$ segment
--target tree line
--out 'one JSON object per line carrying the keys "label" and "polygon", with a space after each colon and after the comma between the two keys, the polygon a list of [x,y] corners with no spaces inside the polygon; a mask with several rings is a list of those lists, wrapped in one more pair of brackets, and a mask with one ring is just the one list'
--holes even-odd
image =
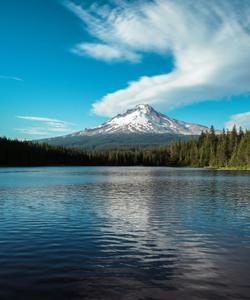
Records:
{"label": "tree line", "polygon": [[242,131],[241,129],[237,131],[235,127],[230,131],[224,131],[220,134],[216,134],[212,126],[210,131],[202,133],[198,138],[187,141],[177,141],[164,146],[149,148],[112,149],[94,150],[65,148],[60,146],[54,146],[47,144],[41,144],[28,141],[11,140],[4,137],[0,139],[0,166],[21,166],[70,165],[86,165],[103,166],[107,165],[122,166],[144,165],[145,166],[174,166],[179,167],[183,166],[200,167],[223,167],[250,168],[250,131]]}

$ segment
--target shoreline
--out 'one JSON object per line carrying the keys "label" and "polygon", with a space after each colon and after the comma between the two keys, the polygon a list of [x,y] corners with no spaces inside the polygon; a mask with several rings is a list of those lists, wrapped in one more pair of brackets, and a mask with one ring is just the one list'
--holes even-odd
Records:
{"label": "shoreline", "polygon": [[250,167],[222,167],[217,170],[235,171],[250,171]]}
{"label": "shoreline", "polygon": [[58,164],[49,164],[47,165],[0,165],[0,168],[24,168],[45,167],[151,167],[174,168],[179,169],[184,168],[182,169],[188,168],[204,170],[208,170],[227,171],[250,171],[250,166],[244,167],[241,166],[237,167],[213,167],[205,166],[207,167],[183,166],[176,166],[156,165],[111,165],[113,164],[107,165],[97,165],[93,164],[85,165],[78,164],[80,165],[75,164],[69,165],[71,164],[64,164],[66,165]]}

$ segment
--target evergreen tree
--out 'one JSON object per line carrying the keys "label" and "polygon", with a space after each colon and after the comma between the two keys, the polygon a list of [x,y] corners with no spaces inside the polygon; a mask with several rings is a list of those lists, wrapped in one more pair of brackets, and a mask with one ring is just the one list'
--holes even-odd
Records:
{"label": "evergreen tree", "polygon": [[250,132],[241,129],[237,132],[236,127],[229,131],[216,134],[212,126],[209,132],[203,132],[197,139],[186,141],[178,141],[165,146],[154,148],[113,149],[99,150],[73,149],[29,142],[25,141],[10,140],[5,137],[0,138],[0,166],[31,166],[54,165],[122,165],[127,166],[134,165],[157,166],[175,166],[212,167],[233,167],[250,168]]}

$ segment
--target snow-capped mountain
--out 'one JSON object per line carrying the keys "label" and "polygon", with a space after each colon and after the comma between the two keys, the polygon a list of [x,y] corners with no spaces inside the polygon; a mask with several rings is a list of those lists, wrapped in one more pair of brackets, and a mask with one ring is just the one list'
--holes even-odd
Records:
{"label": "snow-capped mountain", "polygon": [[66,147],[88,148],[92,149],[109,148],[118,148],[122,147],[126,148],[135,147],[149,147],[161,145],[165,145],[174,141],[181,140],[188,140],[198,135],[203,131],[208,130],[208,127],[191,123],[189,123],[170,118],[156,111],[150,106],[146,104],[141,104],[123,114],[119,114],[110,120],[94,128],[85,129],[71,134],[52,138],[39,140],[39,142],[44,142],[53,145],[58,145]]}
{"label": "snow-capped mountain", "polygon": [[196,124],[179,121],[175,119],[170,118],[156,111],[150,106],[146,104],[139,104],[135,108],[127,110],[124,114],[120,114],[116,116],[110,120],[94,128],[86,129],[72,134],[67,136],[91,136],[105,134],[136,134],[140,133],[144,134],[148,133],[153,134],[162,134],[166,133],[170,134],[187,135],[199,135],[203,131],[208,130],[208,127]]}

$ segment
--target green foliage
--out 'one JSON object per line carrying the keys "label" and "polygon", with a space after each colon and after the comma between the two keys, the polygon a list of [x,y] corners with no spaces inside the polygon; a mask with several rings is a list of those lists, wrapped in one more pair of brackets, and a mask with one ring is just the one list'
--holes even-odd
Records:
{"label": "green foliage", "polygon": [[231,131],[224,132],[216,136],[213,126],[209,132],[204,132],[196,139],[186,141],[180,140],[164,146],[149,148],[134,148],[98,149],[94,150],[87,149],[65,148],[63,147],[24,141],[12,140],[5,138],[0,138],[0,166],[31,166],[54,165],[110,165],[129,166],[133,165],[156,166],[185,166],[200,167],[233,168],[247,169],[250,168],[250,132],[237,131],[235,128]]}
{"label": "green foliage", "polygon": [[235,127],[230,131],[223,131],[222,134],[216,135],[212,126],[210,132],[202,133],[198,139],[184,142],[174,143],[169,146],[170,151],[173,164],[180,166],[206,167],[225,168],[233,168],[237,167],[242,168],[250,168],[250,131],[243,132],[241,129],[238,133]]}

